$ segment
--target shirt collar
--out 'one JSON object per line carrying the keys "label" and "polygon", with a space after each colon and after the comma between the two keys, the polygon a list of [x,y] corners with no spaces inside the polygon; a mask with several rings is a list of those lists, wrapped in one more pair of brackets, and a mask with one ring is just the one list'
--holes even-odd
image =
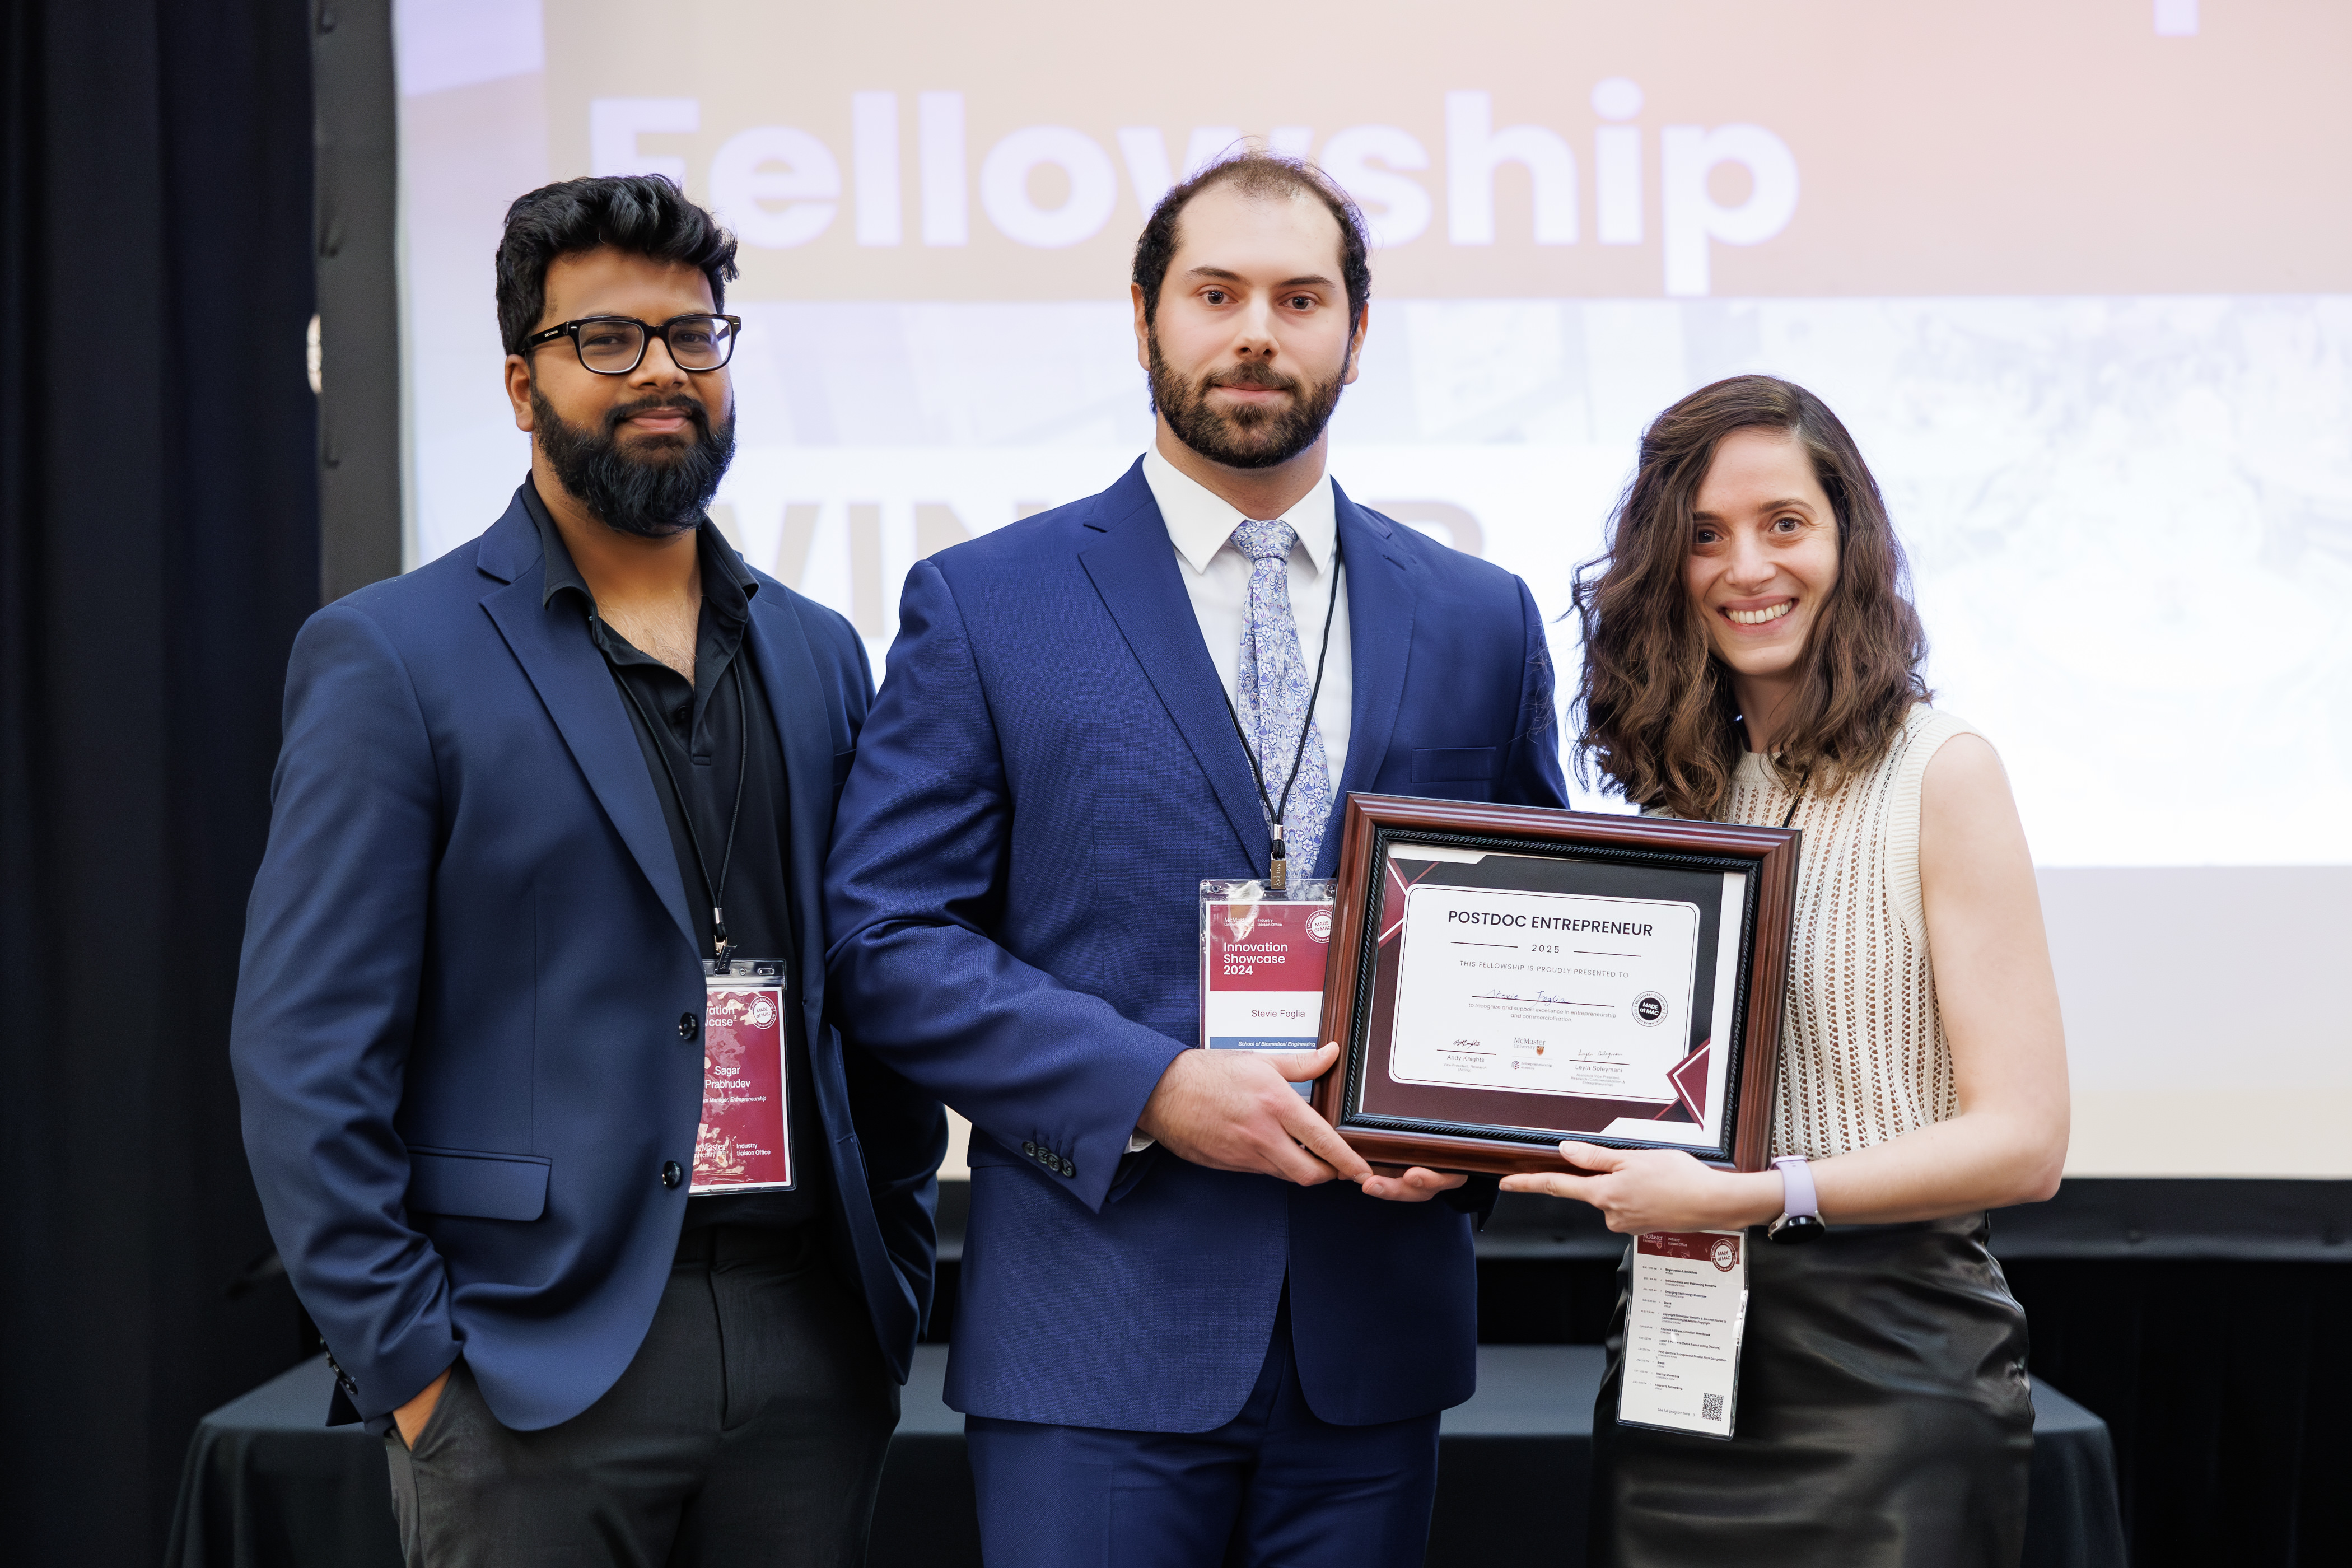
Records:
{"label": "shirt collar", "polygon": [[[746,614],[749,601],[759,590],[758,580],[707,516],[698,526],[698,547],[706,598],[722,614],[739,617]],[[561,592],[577,592],[593,616],[593,596],[582,577],[558,528],[537,490],[534,479],[527,476],[519,492],[539,532],[544,561],[543,606]]]}
{"label": "shirt collar", "polygon": [[[1144,473],[1174,546],[1196,576],[1206,573],[1213,558],[1240,523],[1247,520],[1244,515],[1171,463],[1154,445],[1144,454]],[[1328,472],[1282,516],[1294,529],[1319,574],[1329,569],[1336,542],[1336,508],[1332,482]]]}

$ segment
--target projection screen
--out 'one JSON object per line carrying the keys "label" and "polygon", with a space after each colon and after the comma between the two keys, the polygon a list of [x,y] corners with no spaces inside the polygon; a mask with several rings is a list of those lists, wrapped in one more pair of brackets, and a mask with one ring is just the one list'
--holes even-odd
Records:
{"label": "projection screen", "polygon": [[[1143,214],[1171,181],[1247,134],[1320,162],[1363,202],[1380,241],[1364,372],[1335,419],[1332,470],[1352,496],[1523,575],[1549,614],[1566,611],[1575,565],[1595,554],[1644,422],[1682,393],[1733,372],[1769,371],[1809,384],[1845,417],[1883,481],[1912,563],[1937,700],[1986,730],[2005,756],[2042,872],[2071,1042],[2076,1174],[2352,1175],[2352,1037],[2337,998],[2352,928],[2352,244],[2340,188],[2352,149],[2352,12],[2280,0],[1990,0],[1968,6],[1862,4],[1316,4],[1198,18],[1169,8],[1038,3],[809,5],[406,0],[398,6],[408,564],[466,542],[499,515],[528,460],[501,395],[490,263],[506,203],[551,177],[656,171],[715,208],[741,238],[739,456],[714,514],[753,563],[850,617],[881,660],[911,561],[1110,483],[1150,438],[1129,323],[1128,258]],[[1560,623],[1554,654],[1575,670],[1575,628]]]}

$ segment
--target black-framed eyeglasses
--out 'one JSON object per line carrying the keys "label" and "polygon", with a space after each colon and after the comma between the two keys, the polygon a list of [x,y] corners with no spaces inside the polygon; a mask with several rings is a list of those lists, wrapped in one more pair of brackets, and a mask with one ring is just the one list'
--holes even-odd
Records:
{"label": "black-framed eyeglasses", "polygon": [[520,350],[526,356],[538,347],[560,338],[571,338],[583,368],[602,375],[626,375],[639,367],[650,340],[660,338],[677,368],[693,373],[714,371],[729,364],[741,326],[740,317],[693,312],[672,317],[657,325],[623,316],[597,316],[564,322],[524,339]]}

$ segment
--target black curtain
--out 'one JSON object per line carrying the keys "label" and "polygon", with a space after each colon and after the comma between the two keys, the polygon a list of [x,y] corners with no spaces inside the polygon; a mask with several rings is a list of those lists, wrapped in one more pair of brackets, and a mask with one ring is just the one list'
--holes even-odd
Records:
{"label": "black curtain", "polygon": [[2116,1447],[2132,1562],[2143,1568],[2300,1568],[2352,1562],[2352,1432],[2343,1416],[2352,1392],[2352,1274],[2343,1261],[2036,1259],[2005,1265],[2014,1290],[2029,1314],[2032,1369],[2107,1421]]}
{"label": "black curtain", "polygon": [[296,1360],[304,1326],[289,1291],[268,1273],[269,1246],[242,1155],[225,1046],[245,899],[264,840],[285,655],[319,584],[314,400],[304,361],[312,296],[310,12],[295,0],[6,0],[0,32],[0,1556],[16,1563],[151,1564],[159,1556],[182,1455],[196,1415]]}

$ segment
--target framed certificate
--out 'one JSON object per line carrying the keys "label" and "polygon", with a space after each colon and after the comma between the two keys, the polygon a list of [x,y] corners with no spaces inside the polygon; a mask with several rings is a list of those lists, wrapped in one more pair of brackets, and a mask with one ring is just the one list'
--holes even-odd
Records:
{"label": "framed certificate", "polygon": [[1340,1065],[1317,1083],[1313,1105],[1369,1162],[1502,1173],[1565,1169],[1556,1146],[1565,1137],[1617,1147],[1676,1147],[1718,1167],[1764,1169],[1800,840],[1797,830],[1352,794],[1348,802],[1323,1004],[1324,1033],[1342,1044]]}

